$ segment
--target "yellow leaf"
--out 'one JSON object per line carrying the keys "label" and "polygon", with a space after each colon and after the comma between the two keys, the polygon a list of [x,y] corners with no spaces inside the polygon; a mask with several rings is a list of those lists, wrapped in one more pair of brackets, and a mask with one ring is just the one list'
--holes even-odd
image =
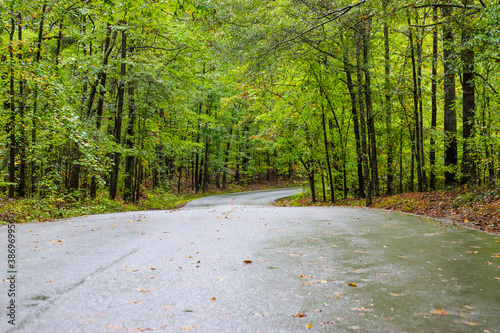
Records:
{"label": "yellow leaf", "polygon": [[308,324],[305,326],[309,329],[312,329],[313,325]]}
{"label": "yellow leaf", "polygon": [[348,285],[352,287],[357,287],[357,284],[355,283],[349,283]]}
{"label": "yellow leaf", "polygon": [[441,309],[439,309],[437,310],[431,311],[432,314],[446,315],[450,313],[449,312]]}

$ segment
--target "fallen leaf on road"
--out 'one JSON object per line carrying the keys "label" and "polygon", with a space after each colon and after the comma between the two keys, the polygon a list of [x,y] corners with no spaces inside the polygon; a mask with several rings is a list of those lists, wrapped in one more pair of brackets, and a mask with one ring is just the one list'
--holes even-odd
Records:
{"label": "fallen leaf on road", "polygon": [[112,326],[106,325],[105,324],[106,328],[114,329],[118,331],[122,331],[120,330],[124,327],[118,325]]}
{"label": "fallen leaf on road", "polygon": [[313,325],[308,324],[305,326],[309,329],[312,329]]}
{"label": "fallen leaf on road", "polygon": [[452,321],[455,323],[463,324],[467,324],[473,326],[478,326],[479,324],[480,323],[465,321]]}
{"label": "fallen leaf on road", "polygon": [[249,312],[253,315],[258,316],[262,316],[263,318],[264,314],[258,313],[253,311]]}
{"label": "fallen leaf on road", "polygon": [[303,285],[311,285],[319,283],[327,283],[331,281],[328,280],[321,280],[317,281],[310,281],[300,283]]}
{"label": "fallen leaf on road", "polygon": [[53,243],[62,242],[62,240],[59,240],[55,241],[57,240],[53,240],[49,242]]}
{"label": "fallen leaf on road", "polygon": [[306,314],[302,313],[298,313],[291,316],[293,317],[300,318],[308,316]]}
{"label": "fallen leaf on road", "polygon": [[250,260],[244,260],[243,262],[246,264],[250,264],[253,262]]}
{"label": "fallen leaf on road", "polygon": [[357,284],[355,283],[348,283],[349,286],[353,287],[357,287]]}
{"label": "fallen leaf on road", "polygon": [[390,293],[390,295],[397,297],[401,297],[403,295],[395,293]]}
{"label": "fallen leaf on road", "polygon": [[338,298],[342,296],[342,294],[337,294],[331,297],[335,298]]}
{"label": "fallen leaf on road", "polygon": [[368,312],[366,311],[370,311],[373,309],[366,307],[360,307],[358,308],[351,308],[352,310],[359,311]]}
{"label": "fallen leaf on road", "polygon": [[55,281],[56,280],[49,280],[45,281],[45,283],[51,283]]}
{"label": "fallen leaf on road", "polygon": [[145,293],[149,292],[152,290],[138,289],[137,290],[137,291]]}
{"label": "fallen leaf on road", "polygon": [[217,298],[213,297],[209,300],[212,301],[216,301],[216,299]]}
{"label": "fallen leaf on road", "polygon": [[150,268],[150,270],[156,270],[156,268]]}
{"label": "fallen leaf on road", "polygon": [[431,311],[432,314],[446,315],[450,313],[449,312],[441,309],[439,309],[437,310]]}
{"label": "fallen leaf on road", "polygon": [[162,327],[150,328],[130,328],[129,331],[136,332],[151,331],[158,330],[162,330],[166,328],[166,326],[160,326]]}
{"label": "fallen leaf on road", "polygon": [[185,330],[192,330],[196,327],[194,326],[190,326],[188,327],[183,327],[180,329]]}
{"label": "fallen leaf on road", "polygon": [[125,271],[136,272],[139,270],[137,269],[129,269],[127,270],[123,270]]}
{"label": "fallen leaf on road", "polygon": [[124,303],[129,304],[143,304],[143,302],[135,301],[127,301]]}

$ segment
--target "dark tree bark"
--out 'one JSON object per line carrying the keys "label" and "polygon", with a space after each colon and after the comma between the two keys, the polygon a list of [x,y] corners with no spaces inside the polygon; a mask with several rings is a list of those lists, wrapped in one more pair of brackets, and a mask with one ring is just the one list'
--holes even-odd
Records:
{"label": "dark tree bark", "polygon": [[[390,48],[389,29],[388,18],[385,18],[383,26],[384,32],[384,58],[385,80],[385,100],[384,107],[386,118],[387,155],[387,166],[386,195],[394,195],[394,159],[392,133],[392,110],[391,91],[390,76],[391,72],[390,57]],[[383,1],[384,8],[387,8],[388,0]]]}
{"label": "dark tree bark", "polygon": [[[325,119],[325,115],[324,108],[322,105],[322,122],[324,141],[326,163],[327,165],[328,177],[330,185],[330,198],[332,203],[335,202],[334,186],[333,181],[333,177],[330,163],[329,148],[327,137],[327,133]],[[323,184],[323,188],[324,190],[324,186],[323,173],[322,175]]]}
{"label": "dark tree bark", "polygon": [[[25,83],[24,75],[22,75],[19,80],[19,100],[18,104],[19,114],[19,136],[17,144],[18,144],[19,164],[19,181],[17,189],[18,195],[23,198],[26,194],[26,176],[27,172],[26,153],[26,144],[27,144],[25,128]],[[23,60],[23,51],[22,47],[23,39],[23,19],[20,13],[17,15],[18,23],[18,40],[19,44],[18,57],[20,64]]]}
{"label": "dark tree bark", "polygon": [[[435,163],[436,159],[435,144],[435,140],[434,138],[437,125],[437,73],[438,51],[438,34],[437,25],[433,29],[433,55],[432,59],[431,98],[431,126],[432,132],[430,140],[430,149],[429,160],[431,169],[430,180],[430,188],[435,191],[436,188],[436,178]],[[433,7],[433,23],[436,24],[438,19],[437,7]]]}
{"label": "dark tree bark", "polygon": [[413,150],[413,155],[416,160],[416,168],[418,189],[419,193],[423,191],[422,157],[420,153],[422,143],[420,125],[421,125],[419,107],[420,99],[417,75],[417,67],[415,53],[414,35],[410,17],[409,11],[407,11],[407,18],[409,27],[409,38],[410,48],[412,67],[413,83],[413,87],[414,117],[414,135]]}
{"label": "dark tree bark", "polygon": [[457,129],[456,100],[455,81],[455,71],[452,66],[454,55],[454,39],[453,30],[450,23],[449,24],[452,9],[449,7],[442,7],[442,15],[446,22],[443,27],[443,52],[444,74],[444,120],[445,142],[445,149],[444,164],[447,169],[445,172],[445,186],[452,186],[456,184],[456,169],[458,162],[458,154],[456,133]]}
{"label": "dark tree bark", "polygon": [[9,37],[9,58],[10,62],[9,71],[9,105],[10,109],[9,122],[7,128],[7,132],[9,135],[10,144],[9,157],[9,175],[8,198],[14,198],[15,194],[15,183],[16,179],[15,174],[16,150],[17,145],[16,130],[16,120],[15,97],[15,81],[13,65],[14,65],[14,37],[16,25],[14,17],[11,17],[11,27]]}
{"label": "dark tree bark", "polygon": [[363,83],[363,79],[361,59],[363,34],[362,27],[358,25],[356,32],[356,50],[357,68],[358,90],[359,114],[360,125],[361,155],[363,166],[363,177],[364,181],[366,198],[365,197],[366,206],[371,206],[372,202],[372,183],[370,179],[370,171],[368,157],[369,153],[367,144],[366,131],[366,126],[365,101],[363,97],[363,86],[366,87]]}
{"label": "dark tree bark", "polygon": [[357,170],[358,186],[357,195],[360,197],[365,198],[365,190],[363,170],[362,152],[361,145],[361,139],[359,127],[359,118],[357,106],[358,104],[356,95],[355,88],[352,78],[351,66],[348,61],[347,47],[345,47],[344,58],[344,70],[346,74],[346,82],[349,92],[351,103],[351,112],[353,116],[354,131],[355,137]]}
{"label": "dark tree bark", "polygon": [[[115,118],[114,135],[115,141],[119,146],[121,138],[122,116],[124,103],[125,83],[126,68],[127,48],[127,33],[125,29],[122,32],[121,59],[121,65],[120,74],[121,78],[117,93],[117,106]],[[110,182],[110,198],[115,199],[117,195],[118,180],[120,163],[120,152],[115,152],[113,156],[113,165]],[[126,22],[122,22],[121,21],[122,25],[126,25]]]}
{"label": "dark tree bark", "polygon": [[135,89],[134,82],[131,82],[128,91],[128,95],[129,117],[127,126],[125,144],[129,152],[125,159],[125,174],[124,189],[123,200],[127,202],[134,201],[135,197],[133,188],[135,169],[135,160],[134,156],[130,152],[134,146],[133,139],[136,113],[135,98]]}
{"label": "dark tree bark", "polygon": [[[473,150],[474,142],[473,144],[475,121],[475,92],[474,57],[474,51],[472,47],[468,45],[471,36],[470,28],[464,24],[462,34],[462,44],[466,48],[462,51],[463,73],[462,87],[463,95],[463,144],[462,167],[462,172],[463,176],[462,183],[466,184],[467,183],[476,181],[476,165]],[[470,5],[473,5],[473,1],[465,1],[465,3],[470,2]]]}
{"label": "dark tree bark", "polygon": [[373,194],[377,196],[380,192],[379,188],[378,159],[374,117],[371,92],[371,77],[369,56],[370,54],[370,39],[371,19],[368,19],[361,23],[360,23],[363,46],[363,55],[364,69],[365,83],[364,90],[365,96],[366,118],[369,146],[370,165],[371,177],[371,185]]}

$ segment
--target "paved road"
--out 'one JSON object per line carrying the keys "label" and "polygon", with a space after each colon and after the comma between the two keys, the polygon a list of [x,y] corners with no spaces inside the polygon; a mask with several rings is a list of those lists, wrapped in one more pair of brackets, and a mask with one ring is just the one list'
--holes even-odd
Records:
{"label": "paved road", "polygon": [[[8,281],[1,281],[0,332],[140,332],[144,331],[177,332],[500,332],[500,237],[469,230],[459,230],[432,220],[403,214],[352,208],[290,208],[274,207],[269,204],[272,200],[292,194],[293,189],[212,197],[190,203],[183,210],[109,214],[69,219],[55,222],[17,225],[16,323],[15,330],[7,323]],[[7,226],[0,227],[1,249],[5,263],[7,250]]]}

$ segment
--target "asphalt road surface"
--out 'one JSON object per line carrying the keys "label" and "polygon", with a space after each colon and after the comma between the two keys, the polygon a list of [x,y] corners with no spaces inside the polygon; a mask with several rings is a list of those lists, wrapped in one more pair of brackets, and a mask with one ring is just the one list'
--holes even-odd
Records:
{"label": "asphalt road surface", "polygon": [[[288,208],[271,206],[273,200],[293,194],[296,190],[274,190],[215,196],[194,201],[181,210],[121,213],[75,218],[53,222],[15,225],[16,260],[13,273],[8,273],[8,226],[0,227],[0,251],[4,260],[1,287],[0,332],[185,332],[500,332],[500,237],[466,229],[459,229],[432,219],[360,208],[326,207]],[[14,298],[15,310],[8,309]],[[9,324],[13,316],[15,325]]]}

